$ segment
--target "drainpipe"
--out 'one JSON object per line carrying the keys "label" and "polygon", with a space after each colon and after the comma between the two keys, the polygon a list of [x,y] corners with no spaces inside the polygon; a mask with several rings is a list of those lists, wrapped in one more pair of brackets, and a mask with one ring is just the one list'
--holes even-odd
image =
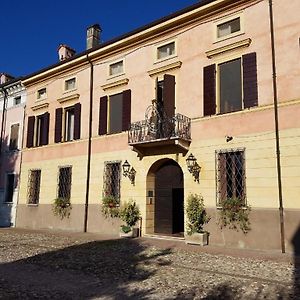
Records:
{"label": "drainpipe", "polygon": [[0,163],[0,167],[2,170],[2,150],[4,134],[5,128],[4,129],[6,113],[7,97],[8,96],[7,91],[3,86],[1,89],[4,94],[3,108],[2,115],[1,129],[0,144],[0,157],[1,155]]}
{"label": "drainpipe", "polygon": [[86,188],[85,206],[84,221],[84,232],[87,232],[88,211],[89,201],[89,192],[90,178],[91,158],[91,149],[92,129],[92,124],[93,104],[93,78],[94,68],[93,64],[87,54],[87,56],[86,57],[90,65],[90,93],[89,114],[89,125],[88,144],[88,148],[87,167]]}
{"label": "drainpipe", "polygon": [[271,40],[272,60],[273,83],[274,103],[274,118],[275,124],[276,146],[277,172],[278,185],[279,205],[280,226],[281,238],[281,247],[282,253],[285,253],[285,241],[284,218],[283,198],[282,187],[281,163],[280,154],[280,143],[279,128],[278,105],[278,98],[276,74],[276,62],[275,45],[274,30],[273,7],[272,0],[269,0],[270,27]]}

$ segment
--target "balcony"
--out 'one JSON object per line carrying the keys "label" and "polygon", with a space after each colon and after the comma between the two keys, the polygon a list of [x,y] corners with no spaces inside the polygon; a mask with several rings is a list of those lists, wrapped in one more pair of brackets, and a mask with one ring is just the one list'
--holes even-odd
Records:
{"label": "balcony", "polygon": [[146,119],[138,122],[132,123],[128,132],[128,144],[133,147],[133,151],[137,152],[139,157],[162,154],[180,153],[187,154],[191,140],[191,122],[190,118],[178,113],[173,117],[169,117],[164,114],[152,111],[148,114],[146,110]]}

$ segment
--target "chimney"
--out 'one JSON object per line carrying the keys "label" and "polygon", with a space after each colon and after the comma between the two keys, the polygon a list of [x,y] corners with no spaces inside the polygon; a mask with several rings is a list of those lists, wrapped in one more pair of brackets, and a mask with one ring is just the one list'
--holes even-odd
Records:
{"label": "chimney", "polygon": [[87,30],[87,46],[86,48],[87,50],[92,48],[100,44],[100,35],[102,31],[102,30],[99,24],[95,24],[93,25],[88,27]]}
{"label": "chimney", "polygon": [[6,83],[11,80],[15,78],[14,77],[6,73],[0,73],[0,84],[2,84]]}
{"label": "chimney", "polygon": [[61,44],[58,48],[58,52],[59,60],[62,61],[63,61],[73,56],[76,52],[75,50],[64,44]]}

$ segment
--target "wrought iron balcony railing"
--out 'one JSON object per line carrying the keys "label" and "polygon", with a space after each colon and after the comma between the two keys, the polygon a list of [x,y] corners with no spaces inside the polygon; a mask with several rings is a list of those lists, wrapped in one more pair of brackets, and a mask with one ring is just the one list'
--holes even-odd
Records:
{"label": "wrought iron balcony railing", "polygon": [[131,145],[145,143],[154,141],[163,140],[174,139],[191,140],[191,120],[187,117],[178,113],[171,118],[166,116],[162,117],[157,117],[160,115],[153,115],[147,119],[133,123],[132,123],[128,132],[128,143]]}

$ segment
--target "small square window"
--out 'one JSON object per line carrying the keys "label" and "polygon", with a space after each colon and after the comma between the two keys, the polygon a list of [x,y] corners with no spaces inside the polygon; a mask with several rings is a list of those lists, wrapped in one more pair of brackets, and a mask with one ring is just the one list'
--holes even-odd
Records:
{"label": "small square window", "polygon": [[157,59],[159,60],[167,58],[175,55],[175,42],[172,42],[165,45],[161,46],[157,48]]}
{"label": "small square window", "polygon": [[41,99],[46,98],[46,94],[47,96],[46,92],[46,88],[41,88],[43,89],[38,90],[37,95],[37,99]]}
{"label": "small square window", "polygon": [[234,33],[240,32],[241,30],[241,24],[240,17],[238,17],[236,18],[225,22],[218,25],[217,26],[217,39],[222,38],[226,36],[228,36]]}
{"label": "small square window", "polygon": [[114,63],[110,65],[109,66],[109,76],[113,76],[124,73],[124,65],[123,61],[119,61],[119,62]]}
{"label": "small square window", "polygon": [[65,81],[65,91],[67,91],[72,90],[76,88],[76,78],[72,78],[70,79]]}
{"label": "small square window", "polygon": [[13,100],[13,105],[15,106],[21,104],[21,96],[17,96],[19,97],[15,97]]}

